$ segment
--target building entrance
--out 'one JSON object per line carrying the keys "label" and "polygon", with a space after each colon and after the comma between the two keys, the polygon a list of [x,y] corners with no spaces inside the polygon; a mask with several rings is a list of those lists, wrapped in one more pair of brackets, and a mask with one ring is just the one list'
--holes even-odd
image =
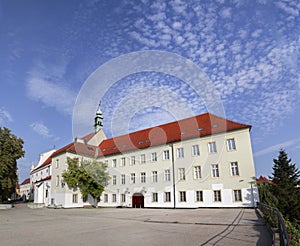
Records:
{"label": "building entrance", "polygon": [[134,193],[132,197],[132,207],[135,208],[144,208],[144,196],[140,193]]}

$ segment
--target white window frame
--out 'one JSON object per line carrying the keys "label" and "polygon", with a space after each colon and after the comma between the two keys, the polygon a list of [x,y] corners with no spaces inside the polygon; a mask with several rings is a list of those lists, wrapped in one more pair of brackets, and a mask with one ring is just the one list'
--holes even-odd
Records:
{"label": "white window frame", "polygon": [[72,203],[78,203],[78,194],[73,194],[72,197]]}
{"label": "white window frame", "polygon": [[108,203],[108,194],[104,194],[103,197],[103,201],[104,203]]}
{"label": "white window frame", "polygon": [[192,156],[199,156],[200,154],[200,149],[198,144],[194,145],[192,145]]}
{"label": "white window frame", "polygon": [[164,169],[164,181],[168,182],[171,181],[170,169],[166,169],[165,171]]}
{"label": "white window frame", "polygon": [[219,165],[217,164],[213,164],[211,165],[212,171],[212,176],[213,178],[217,178],[220,177],[219,169]]}
{"label": "white window frame", "polygon": [[145,172],[141,172],[140,175],[140,182],[142,183],[146,183],[146,173]]}
{"label": "white window frame", "polygon": [[117,202],[116,195],[117,194],[112,194],[112,203],[116,203]]}
{"label": "white window frame", "polygon": [[136,179],[135,178],[135,173],[131,173],[130,178],[131,184],[135,184]]}
{"label": "white window frame", "polygon": [[222,197],[221,190],[214,190],[213,193],[213,197],[214,195],[213,200],[215,202],[222,202]]}
{"label": "white window frame", "polygon": [[203,202],[203,191],[201,190],[197,190],[196,192],[195,190],[196,202]]}
{"label": "white window frame", "polygon": [[157,160],[157,154],[158,153],[154,152],[152,153],[151,154],[151,162],[156,162]]}
{"label": "white window frame", "polygon": [[145,154],[141,154],[140,157],[140,162],[141,164],[145,164],[146,162],[146,155]]}
{"label": "white window frame", "polygon": [[227,144],[227,149],[228,151],[232,151],[236,150],[236,146],[235,139],[233,138],[228,139],[226,140]]}
{"label": "white window frame", "polygon": [[242,202],[243,200],[242,196],[242,192],[239,188],[238,190],[233,190],[233,194],[234,202]]}
{"label": "white window frame", "polygon": [[135,165],[136,164],[136,160],[135,156],[131,156],[130,161],[130,165]]}
{"label": "white window frame", "polygon": [[164,150],[163,153],[163,160],[169,160],[170,158],[170,154],[169,150]]}
{"label": "white window frame", "polygon": [[180,181],[184,181],[186,179],[185,172],[185,168],[178,168],[178,176]]}
{"label": "white window frame", "polygon": [[122,186],[124,184],[126,184],[126,178],[125,174],[121,174],[121,182]]}
{"label": "white window frame", "polygon": [[214,141],[210,142],[208,144],[208,152],[211,153],[217,153],[217,149],[216,142]]}
{"label": "white window frame", "polygon": [[121,159],[121,164],[120,165],[121,167],[125,167],[126,163],[126,159],[127,158],[123,157]]}
{"label": "white window frame", "polygon": [[126,201],[126,195],[124,194],[119,195],[121,196],[121,203],[125,203]]}
{"label": "white window frame", "polygon": [[112,185],[116,185],[117,183],[117,177],[118,176],[114,175],[112,177]]}
{"label": "white window frame", "polygon": [[184,148],[182,147],[178,148],[177,149],[177,158],[184,158]]}
{"label": "white window frame", "polygon": [[117,167],[117,159],[112,159],[112,166],[113,168]]}
{"label": "white window frame", "polygon": [[186,191],[179,191],[179,202],[186,202],[187,201],[186,198]]}
{"label": "white window frame", "polygon": [[201,179],[202,178],[201,167],[199,164],[198,166],[194,166],[193,168],[194,172],[194,179]]}
{"label": "white window frame", "polygon": [[234,161],[236,162],[232,162],[230,163],[231,175],[234,176],[239,176],[239,167],[238,162]]}
{"label": "white window frame", "polygon": [[152,171],[152,181],[153,183],[157,183],[158,181],[158,172],[156,171]]}
{"label": "white window frame", "polygon": [[164,195],[164,199],[165,197],[164,201],[167,202],[171,202],[171,192],[165,192]]}
{"label": "white window frame", "polygon": [[152,195],[152,202],[158,202],[158,193],[157,192],[153,192]]}

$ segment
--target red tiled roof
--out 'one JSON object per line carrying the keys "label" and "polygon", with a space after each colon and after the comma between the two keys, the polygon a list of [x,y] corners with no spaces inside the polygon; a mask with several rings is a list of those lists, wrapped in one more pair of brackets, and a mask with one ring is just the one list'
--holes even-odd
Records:
{"label": "red tiled roof", "polygon": [[43,181],[50,180],[51,179],[51,175],[49,176],[48,176],[39,180],[35,181],[35,183],[42,182]]}
{"label": "red tiled roof", "polygon": [[28,178],[24,180],[20,185],[23,185],[31,183],[30,182],[30,178]]}
{"label": "red tiled roof", "polygon": [[99,147],[99,156],[105,156],[137,149],[141,149],[153,146],[165,144],[183,140],[225,132],[246,128],[251,128],[250,125],[243,124],[228,120],[209,113],[205,113],[197,116],[165,124],[159,126],[146,129],[120,136],[104,140],[102,142]]}
{"label": "red tiled roof", "polygon": [[93,132],[94,133],[91,133],[81,138],[83,141],[87,142],[91,139],[97,134]]}
{"label": "red tiled roof", "polygon": [[93,157],[94,155],[95,157],[96,147],[94,146],[89,145],[82,143],[77,142],[73,142],[69,144],[54,152],[51,157],[53,157],[65,152],[69,152],[71,153],[84,155]]}
{"label": "red tiled roof", "polygon": [[267,183],[273,185],[274,183],[265,177],[264,176],[260,176],[257,180],[256,178],[256,182],[259,183]]}

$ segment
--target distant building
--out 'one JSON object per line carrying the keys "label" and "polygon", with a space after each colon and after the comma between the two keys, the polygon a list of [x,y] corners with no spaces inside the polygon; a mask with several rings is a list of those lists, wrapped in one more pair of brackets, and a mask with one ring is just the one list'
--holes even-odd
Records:
{"label": "distant building", "polygon": [[23,200],[24,201],[29,200],[30,196],[30,186],[31,188],[30,182],[30,178],[25,179],[19,186],[20,188],[20,195]]}
{"label": "distant building", "polygon": [[51,171],[49,178],[48,197],[52,199],[46,199],[44,191],[44,198],[33,199],[38,202],[65,207],[82,207],[89,204],[95,205],[90,197],[82,197],[79,189],[71,190],[62,178],[62,173],[67,169],[67,157],[78,157],[82,160],[96,160],[107,163],[111,179],[101,197],[100,206],[108,206],[182,208],[213,207],[254,207],[259,198],[255,180],[255,173],[250,136],[251,126],[231,121],[209,113],[134,132],[129,134],[107,139],[102,128],[102,113],[99,107],[95,117],[94,132],[83,138],[78,138],[73,142],[51,153],[48,158],[31,172],[33,184],[36,190],[43,184],[45,177],[33,180],[36,174],[41,172],[46,165]]}

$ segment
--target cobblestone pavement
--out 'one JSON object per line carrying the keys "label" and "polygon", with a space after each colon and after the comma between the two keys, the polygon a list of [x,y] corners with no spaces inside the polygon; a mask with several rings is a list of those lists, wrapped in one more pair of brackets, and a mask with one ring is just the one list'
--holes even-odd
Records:
{"label": "cobblestone pavement", "polygon": [[0,211],[0,245],[81,245],[189,245],[253,245],[272,245],[271,236],[263,221],[256,213],[255,209],[142,209],[122,208],[118,209],[112,208],[86,209],[30,209],[24,204],[19,204],[14,208]]}

